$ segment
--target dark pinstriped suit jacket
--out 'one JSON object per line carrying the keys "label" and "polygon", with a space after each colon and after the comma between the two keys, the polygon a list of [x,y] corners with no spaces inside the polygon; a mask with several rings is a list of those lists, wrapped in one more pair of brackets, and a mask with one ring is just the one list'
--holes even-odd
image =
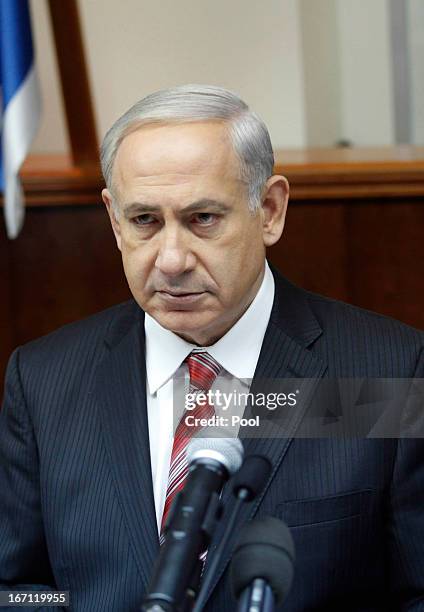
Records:
{"label": "dark pinstriped suit jacket", "polygon": [[[1,587],[38,588],[42,585],[71,591],[71,610],[89,612],[128,612],[138,610],[159,547],[156,529],[149,449],[144,366],[143,312],[131,301],[64,328],[14,351],[8,368],[4,406],[0,416],[0,578]],[[246,452],[268,455],[275,467],[261,499],[246,506],[241,522],[255,515],[273,514],[284,519],[292,529],[297,553],[295,582],[283,609],[289,611],[314,610],[424,610],[424,452],[422,440],[300,439],[293,436],[307,407],[298,402],[287,423],[287,439],[245,440]],[[401,323],[297,289],[276,273],[276,297],[254,380],[264,377],[424,377],[423,334]],[[234,539],[217,574],[206,610],[229,612],[236,608],[229,591],[227,567]],[[233,500],[224,490],[225,512],[229,512]],[[209,551],[213,549],[223,527],[221,523]]]}

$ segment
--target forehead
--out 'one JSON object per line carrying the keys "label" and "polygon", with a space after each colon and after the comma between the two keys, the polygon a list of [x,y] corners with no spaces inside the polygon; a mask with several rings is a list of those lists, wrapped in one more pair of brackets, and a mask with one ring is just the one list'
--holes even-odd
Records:
{"label": "forehead", "polygon": [[135,180],[147,183],[159,180],[175,182],[183,181],[190,177],[218,177],[238,180],[240,175],[239,161],[231,143],[225,125],[219,121],[194,122],[193,123],[144,126],[126,136],[119,147],[115,160],[112,179],[121,187]]}

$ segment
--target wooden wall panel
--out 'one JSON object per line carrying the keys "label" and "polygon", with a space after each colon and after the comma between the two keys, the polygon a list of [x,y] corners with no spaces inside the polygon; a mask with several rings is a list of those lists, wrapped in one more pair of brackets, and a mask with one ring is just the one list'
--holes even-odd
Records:
{"label": "wooden wall panel", "polygon": [[0,386],[2,383],[4,369],[8,358],[15,345],[14,323],[12,297],[13,290],[10,261],[11,257],[11,245],[7,240],[4,225],[0,225],[0,288],[1,286],[0,298]]}
{"label": "wooden wall panel", "polygon": [[14,299],[15,341],[19,344],[29,339],[48,332],[67,322],[75,320],[124,300],[130,295],[123,275],[120,254],[117,249],[107,215],[103,206],[37,208],[29,209],[24,228],[14,250],[12,260],[12,274],[19,280],[13,288]]}
{"label": "wooden wall panel", "polygon": [[[424,225],[424,206],[419,202],[376,203],[372,201],[362,204],[352,201],[324,203],[293,201],[290,206],[284,233],[280,242],[269,251],[270,260],[292,281],[305,288],[398,318],[416,326],[424,326],[424,306],[423,283],[419,262],[424,260],[422,233]],[[105,210],[101,205],[37,207],[28,209],[24,230],[17,241],[0,240],[3,295],[0,311],[3,325],[3,346],[23,343],[70,321],[75,320],[130,297],[122,269],[121,261]]]}
{"label": "wooden wall panel", "polygon": [[[419,328],[424,328],[424,284],[423,279],[424,245],[424,162],[414,160],[410,163],[390,161],[389,167],[372,162],[358,165],[358,160],[324,166],[321,153],[315,162],[309,158],[288,164],[285,170],[293,189],[285,230],[280,242],[270,250],[269,257],[290,280],[307,289],[397,318]],[[27,205],[25,226],[17,241],[7,241],[3,219],[0,220],[0,268],[2,295],[0,302],[0,378],[2,382],[7,359],[14,347],[55,329],[63,324],[79,319],[130,297],[122,269],[121,261],[104,206],[99,203],[102,182],[97,169],[87,173],[69,166],[67,159],[49,158],[36,160],[24,169]],[[393,191],[387,192],[391,180]]]}
{"label": "wooden wall panel", "polygon": [[269,250],[268,255],[270,259],[287,277],[300,286],[316,292],[343,300],[349,300],[349,291],[347,273],[348,256],[346,238],[346,207],[335,203],[321,203],[294,201],[289,204],[284,233],[279,242]]}
{"label": "wooden wall panel", "polygon": [[348,217],[346,239],[348,244],[349,262],[347,273],[352,303],[397,318],[417,327],[424,329],[424,203],[415,199],[405,199],[401,202],[368,200],[347,207]]}

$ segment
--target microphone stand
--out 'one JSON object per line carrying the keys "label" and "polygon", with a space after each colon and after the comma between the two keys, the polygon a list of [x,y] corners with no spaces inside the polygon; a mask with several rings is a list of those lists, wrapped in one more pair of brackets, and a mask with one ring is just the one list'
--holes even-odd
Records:
{"label": "microphone stand", "polygon": [[193,608],[192,612],[202,612],[207,600],[219,564],[223,556],[225,548],[233,532],[236,520],[239,514],[240,509],[243,504],[253,500],[263,488],[263,484],[268,478],[271,471],[271,464],[265,457],[253,455],[245,460],[233,484],[233,492],[236,498],[236,501],[231,513],[222,537],[214,553],[200,589],[198,597]]}
{"label": "microphone stand", "polygon": [[274,596],[272,590],[266,581],[261,578],[256,578],[251,585],[242,592],[238,605],[237,612],[274,612]]}
{"label": "microphone stand", "polygon": [[191,612],[202,612],[203,608],[205,604],[209,589],[214,578],[216,570],[218,566],[228,539],[233,531],[238,514],[241,507],[249,497],[249,491],[244,488],[239,490],[233,510],[222,537],[213,557],[204,580],[201,586],[198,597],[194,606]]}

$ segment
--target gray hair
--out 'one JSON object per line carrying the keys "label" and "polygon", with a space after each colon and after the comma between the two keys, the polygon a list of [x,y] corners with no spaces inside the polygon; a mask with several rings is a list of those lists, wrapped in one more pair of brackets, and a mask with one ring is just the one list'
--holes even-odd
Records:
{"label": "gray hair", "polygon": [[247,183],[249,208],[253,213],[260,208],[263,186],[273,172],[274,158],[270,137],[266,126],[260,117],[249,109],[248,105],[235,94],[223,88],[205,85],[184,85],[154,92],[135,104],[113,124],[104,137],[100,153],[101,167],[106,184],[112,195],[116,215],[118,210],[115,200],[112,177],[115,158],[119,147],[124,137],[145,125],[156,124],[183,123],[212,120],[221,120],[227,124],[229,136],[240,163],[240,178]]}

